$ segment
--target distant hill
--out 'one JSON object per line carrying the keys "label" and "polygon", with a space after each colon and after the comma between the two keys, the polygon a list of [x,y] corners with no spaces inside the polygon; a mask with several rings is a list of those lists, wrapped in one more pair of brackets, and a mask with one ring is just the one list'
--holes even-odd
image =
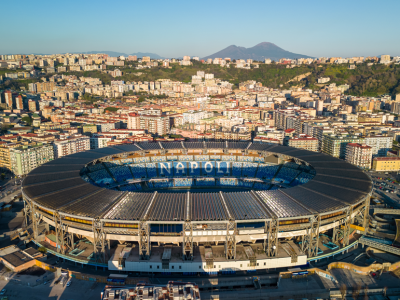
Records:
{"label": "distant hill", "polygon": [[220,51],[208,56],[202,59],[215,58],[223,58],[228,57],[232,59],[251,59],[261,61],[267,58],[269,58],[276,61],[282,58],[296,59],[297,58],[310,58],[310,56],[299,54],[293,53],[285,50],[279,47],[272,43],[267,42],[263,42],[253,47],[249,48],[241,47],[234,45],[232,45]]}
{"label": "distant hill", "polygon": [[151,59],[164,59],[165,57],[160,56],[157,54],[153,53],[149,53],[145,52],[146,53],[140,52],[135,52],[137,53],[133,53],[129,55],[137,55],[138,58],[140,58],[144,56],[150,56]]}
{"label": "distant hill", "polygon": [[103,53],[113,57],[124,56],[126,57],[130,55],[137,55],[138,58],[140,58],[144,56],[149,56],[153,59],[163,59],[165,58],[158,55],[159,54],[151,53],[147,53],[140,52],[129,54],[119,52],[109,51],[90,51],[88,52],[82,52],[85,54],[94,54]]}

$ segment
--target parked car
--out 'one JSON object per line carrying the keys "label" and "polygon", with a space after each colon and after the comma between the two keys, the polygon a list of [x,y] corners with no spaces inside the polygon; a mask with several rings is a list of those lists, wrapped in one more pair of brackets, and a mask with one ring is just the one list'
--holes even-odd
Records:
{"label": "parked car", "polygon": [[0,295],[4,295],[5,294],[7,290],[6,289],[2,289],[0,292]]}
{"label": "parked car", "polygon": [[69,287],[71,285],[72,281],[71,280],[67,282],[66,286]]}

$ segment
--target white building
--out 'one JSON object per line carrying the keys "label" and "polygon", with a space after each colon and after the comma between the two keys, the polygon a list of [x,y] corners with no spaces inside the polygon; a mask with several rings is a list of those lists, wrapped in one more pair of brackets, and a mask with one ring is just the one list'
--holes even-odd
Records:
{"label": "white building", "polygon": [[377,156],[382,157],[386,156],[388,150],[391,150],[393,143],[393,138],[390,136],[368,136],[370,137],[365,137],[365,144],[371,147],[372,149],[372,154],[375,158]]}
{"label": "white building", "polygon": [[363,169],[369,169],[371,168],[372,156],[372,147],[366,145],[355,143],[348,143],[346,147],[346,152],[345,159],[346,161]]}
{"label": "white building", "polygon": [[112,140],[112,137],[108,137],[96,134],[95,134],[90,137],[90,149],[95,149],[107,147],[107,143]]}
{"label": "white building", "polygon": [[77,134],[78,135],[71,136],[65,139],[57,140],[54,143],[54,156],[55,158],[59,158],[68,155],[84,151],[90,150],[90,137]]}
{"label": "white building", "polygon": [[183,115],[183,124],[188,123],[195,124],[199,124],[200,122],[200,120],[211,117],[214,114],[211,112],[199,110],[197,111],[192,111],[184,112]]}

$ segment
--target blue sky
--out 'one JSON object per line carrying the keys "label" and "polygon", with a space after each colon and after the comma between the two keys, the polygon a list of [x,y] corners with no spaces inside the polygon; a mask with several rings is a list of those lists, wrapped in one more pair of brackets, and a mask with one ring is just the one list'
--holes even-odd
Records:
{"label": "blue sky", "polygon": [[400,10],[400,0],[361,1],[357,0],[313,1],[272,1],[266,0],[256,1],[217,1],[159,1],[119,0],[110,1],[98,0],[43,1],[19,0],[17,7],[15,1],[1,1],[0,36],[0,54],[11,53],[54,53],[100,51],[114,51],[127,53],[140,52],[151,52],[167,57],[179,57],[185,55],[202,57],[216,52],[230,45],[251,47],[261,42],[271,42],[288,51],[313,56],[361,56],[388,54],[393,55],[400,55],[400,24],[398,20],[398,14]]}

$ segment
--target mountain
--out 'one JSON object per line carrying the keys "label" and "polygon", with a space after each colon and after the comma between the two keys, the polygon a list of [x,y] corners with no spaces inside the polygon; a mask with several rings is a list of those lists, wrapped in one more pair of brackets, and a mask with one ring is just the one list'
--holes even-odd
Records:
{"label": "mountain", "polygon": [[267,42],[263,42],[253,47],[248,48],[232,45],[220,51],[208,56],[202,59],[215,58],[223,58],[228,57],[232,59],[251,59],[261,61],[267,58],[269,58],[276,61],[282,58],[294,59],[299,58],[310,58],[310,56],[303,55],[290,52],[283,49],[279,47],[272,43]]}
{"label": "mountain", "polygon": [[137,55],[138,58],[140,58],[144,56],[150,56],[151,59],[164,59],[165,57],[160,56],[157,54],[153,53],[149,53],[145,52],[146,53],[140,52],[136,52],[138,53],[133,53],[130,55]]}
{"label": "mountain", "polygon": [[159,54],[151,53],[146,53],[140,52],[129,54],[119,52],[109,51],[91,51],[87,52],[83,52],[83,54],[96,54],[101,53],[106,54],[113,57],[124,56],[126,57],[130,55],[137,55],[138,58],[140,58],[144,56],[149,56],[153,59],[163,59],[165,58],[158,55]]}

